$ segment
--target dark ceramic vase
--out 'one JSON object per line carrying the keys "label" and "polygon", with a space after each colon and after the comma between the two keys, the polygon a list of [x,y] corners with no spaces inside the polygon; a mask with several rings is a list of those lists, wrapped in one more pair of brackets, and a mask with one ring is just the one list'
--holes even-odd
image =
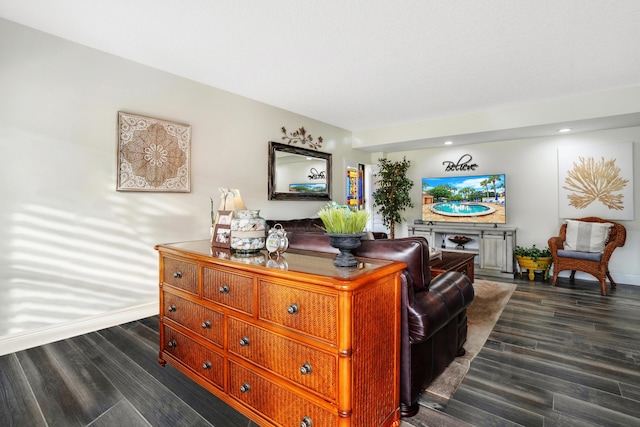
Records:
{"label": "dark ceramic vase", "polygon": [[353,267],[357,265],[357,261],[355,257],[351,252],[351,250],[361,246],[361,240],[365,233],[351,234],[341,234],[327,233],[332,247],[337,248],[340,252],[334,260],[334,265],[338,267]]}

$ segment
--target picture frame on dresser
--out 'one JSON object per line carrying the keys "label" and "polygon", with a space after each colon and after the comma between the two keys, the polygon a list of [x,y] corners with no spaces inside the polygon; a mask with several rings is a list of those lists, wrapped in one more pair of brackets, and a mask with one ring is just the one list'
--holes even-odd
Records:
{"label": "picture frame on dresser", "polygon": [[231,220],[233,216],[233,211],[218,211],[216,221],[211,238],[211,247],[224,248],[229,249],[231,242]]}

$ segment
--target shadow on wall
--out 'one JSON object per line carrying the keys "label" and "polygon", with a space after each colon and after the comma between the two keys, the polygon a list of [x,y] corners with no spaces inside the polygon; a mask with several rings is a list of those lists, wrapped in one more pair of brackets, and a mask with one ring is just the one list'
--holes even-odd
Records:
{"label": "shadow on wall", "polygon": [[116,310],[146,301],[157,299],[157,259],[153,249],[142,242],[137,234],[121,224],[99,218],[81,217],[73,212],[30,203],[15,211],[9,225],[6,260],[1,269],[6,279],[0,291],[4,308],[0,315],[0,336],[35,330]]}

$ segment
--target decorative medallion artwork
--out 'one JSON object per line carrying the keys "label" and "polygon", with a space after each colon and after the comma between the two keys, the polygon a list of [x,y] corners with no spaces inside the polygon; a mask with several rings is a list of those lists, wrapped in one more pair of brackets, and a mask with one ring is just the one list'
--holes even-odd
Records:
{"label": "decorative medallion artwork", "polygon": [[634,220],[633,181],[633,143],[612,143],[599,146],[562,147],[558,149],[559,181],[559,218],[576,218],[594,216],[614,220]]}
{"label": "decorative medallion artwork", "polygon": [[118,117],[118,172],[117,191],[143,191],[190,192],[190,156],[191,126],[162,120],[119,112]]}

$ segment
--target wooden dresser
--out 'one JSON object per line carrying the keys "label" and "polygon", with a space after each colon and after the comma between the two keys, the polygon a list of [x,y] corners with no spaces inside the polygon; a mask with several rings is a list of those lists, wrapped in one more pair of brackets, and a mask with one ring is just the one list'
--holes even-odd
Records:
{"label": "wooden dresser", "polygon": [[272,268],[266,266],[267,255],[234,259],[234,255],[211,248],[209,241],[195,241],[156,246],[160,257],[160,364],[169,363],[233,407],[262,426],[321,427],[399,426],[400,276],[404,263],[365,259],[355,268],[335,268],[332,261],[334,256],[308,252],[284,253],[284,262]]}

